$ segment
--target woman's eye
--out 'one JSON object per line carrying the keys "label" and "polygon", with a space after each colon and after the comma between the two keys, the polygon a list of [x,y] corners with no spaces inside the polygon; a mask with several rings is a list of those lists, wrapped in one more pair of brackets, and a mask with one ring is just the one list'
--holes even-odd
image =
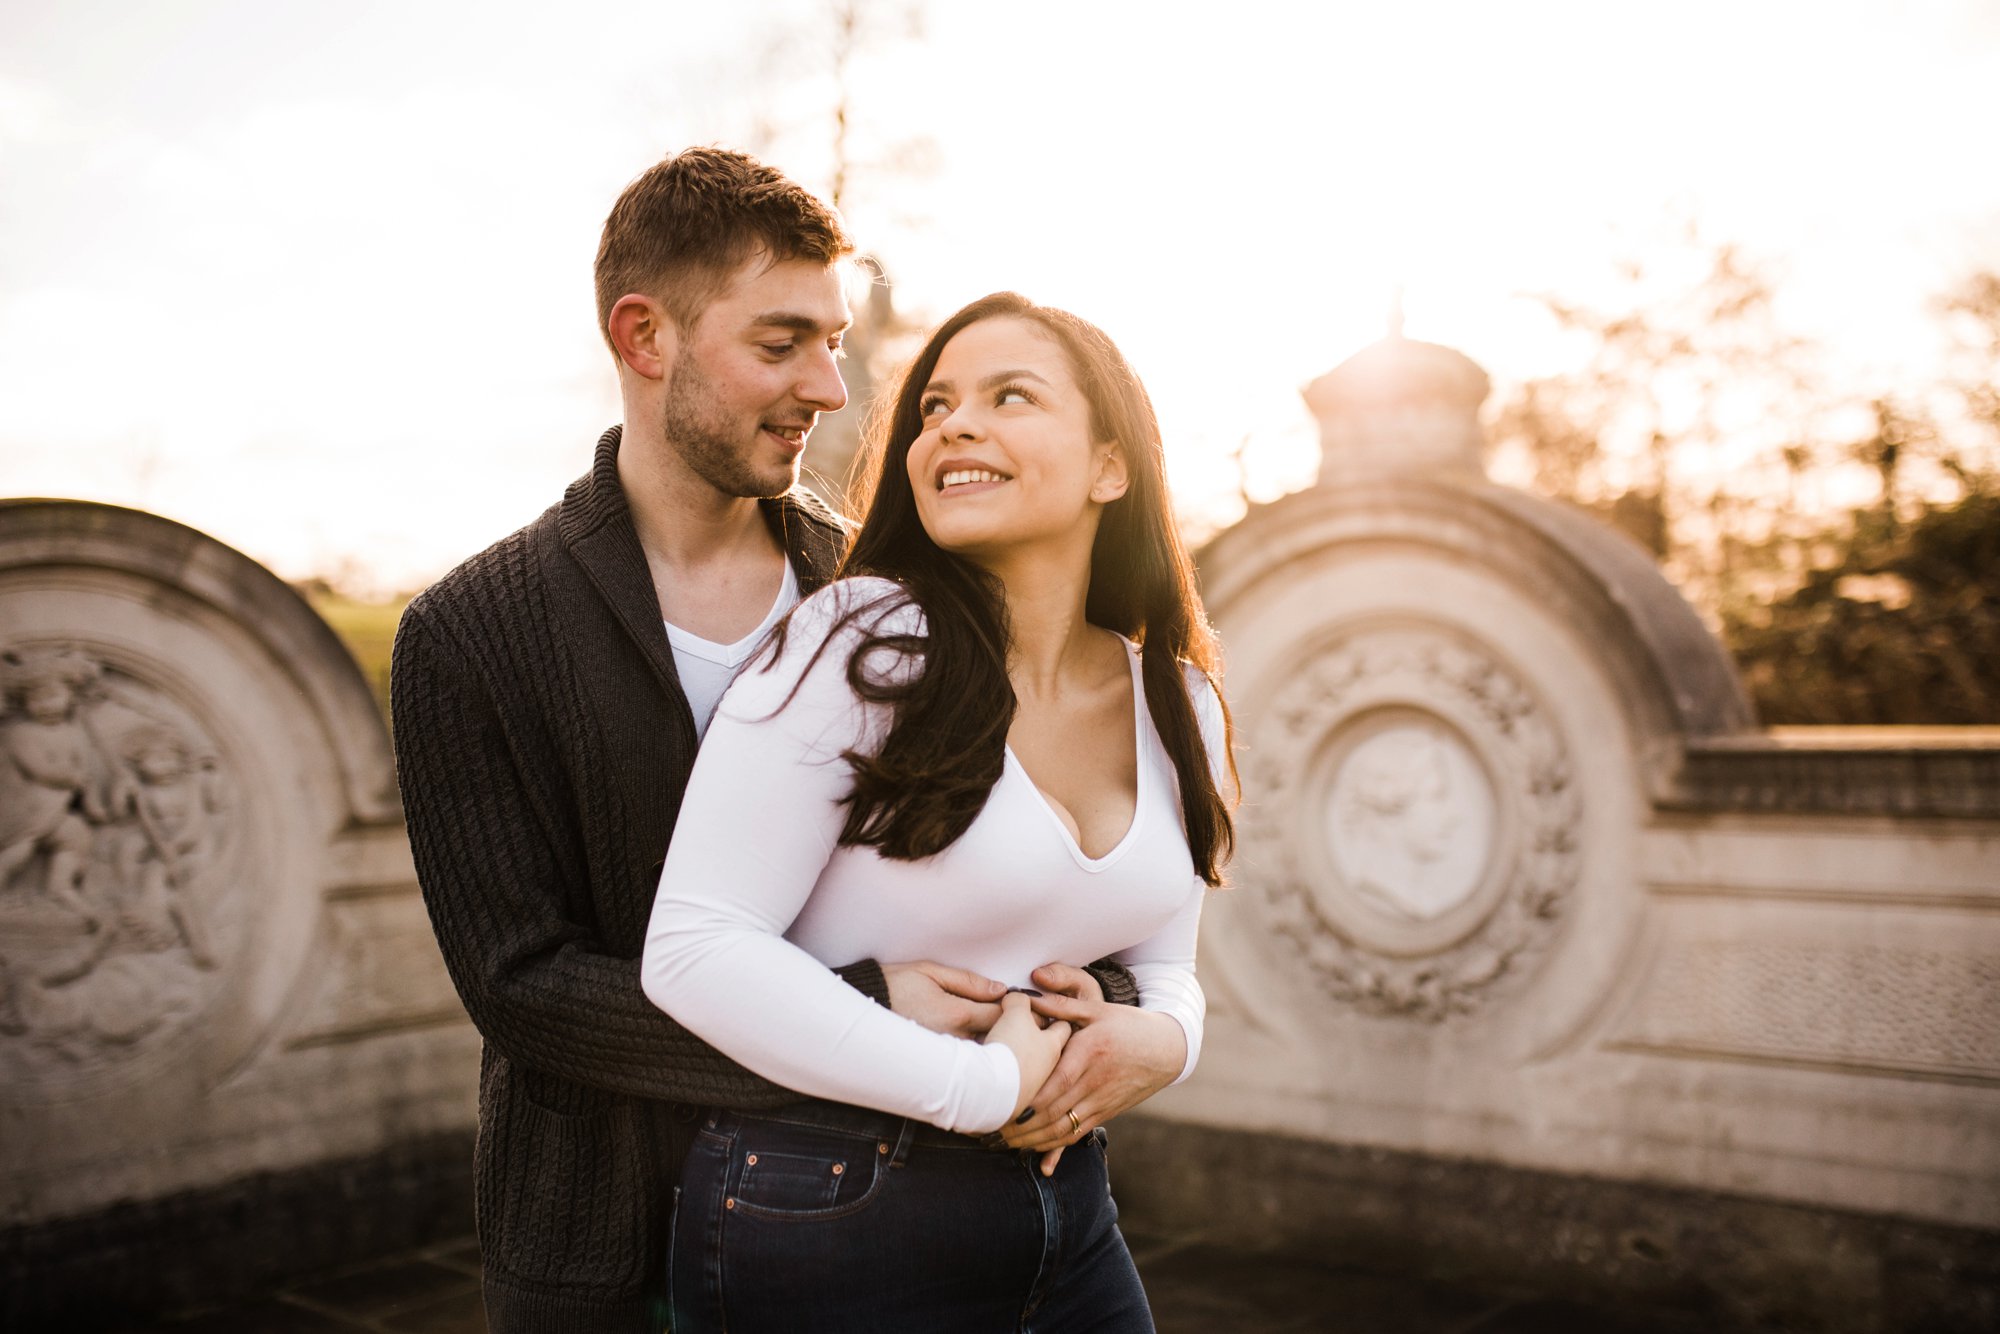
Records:
{"label": "woman's eye", "polygon": [[1026,403],[1031,403],[1035,401],[1032,395],[1022,387],[1009,385],[1004,387],[997,391],[995,401],[997,405],[1004,405],[1011,401]]}
{"label": "woman's eye", "polygon": [[920,404],[921,415],[925,418],[932,417],[945,409],[947,405],[941,397],[931,396],[922,400]]}

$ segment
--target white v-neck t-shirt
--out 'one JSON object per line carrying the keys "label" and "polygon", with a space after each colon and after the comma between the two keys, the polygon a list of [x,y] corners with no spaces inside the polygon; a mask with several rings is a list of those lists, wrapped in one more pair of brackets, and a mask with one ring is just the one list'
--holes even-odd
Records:
{"label": "white v-neck t-shirt", "polygon": [[[842,753],[878,749],[890,709],[857,700],[846,676],[859,628],[833,629],[842,613],[896,589],[881,579],[839,581],[799,605],[779,659],[744,672],[723,699],[693,768],[657,894],[641,964],[646,995],[689,1030],[753,1071],[800,1093],[883,1110],[969,1134],[995,1130],[1010,1116],[1019,1092],[1020,1068],[1008,1048],[935,1033],[878,1005],[829,970],[857,959],[937,959],[1018,986],[1041,964],[1115,958],[1131,968],[1144,1007],[1171,1015],[1187,1033],[1186,1078],[1199,1054],[1205,1003],[1194,973],[1197,928],[1205,891],[1186,844],[1175,770],[1145,708],[1138,650],[1131,649],[1137,753],[1137,798],[1130,828],[1102,857],[1087,856],[1010,749],[984,808],[962,836],[936,855],[915,861],[885,859],[872,847],[838,845],[852,773]],[[1221,759],[1221,706],[1205,677],[1189,668],[1189,685],[1210,757]],[[878,625],[888,632],[923,634],[923,613],[906,602]]]}
{"label": "white v-neck t-shirt", "polygon": [[704,737],[718,703],[744,663],[780,619],[799,601],[799,587],[791,562],[786,559],[778,597],[758,627],[734,643],[725,645],[699,637],[667,621],[665,625],[680,682],[693,713],[698,739]]}

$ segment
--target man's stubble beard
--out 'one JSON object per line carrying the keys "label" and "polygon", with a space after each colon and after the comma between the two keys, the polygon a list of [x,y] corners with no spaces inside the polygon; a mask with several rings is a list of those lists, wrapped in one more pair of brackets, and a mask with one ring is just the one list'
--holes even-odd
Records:
{"label": "man's stubble beard", "polygon": [[797,481],[797,461],[770,476],[761,476],[746,455],[745,444],[734,434],[739,429],[718,406],[714,385],[691,356],[678,359],[669,378],[663,408],[663,443],[703,480],[723,494],[743,498],[768,498],[786,493]]}

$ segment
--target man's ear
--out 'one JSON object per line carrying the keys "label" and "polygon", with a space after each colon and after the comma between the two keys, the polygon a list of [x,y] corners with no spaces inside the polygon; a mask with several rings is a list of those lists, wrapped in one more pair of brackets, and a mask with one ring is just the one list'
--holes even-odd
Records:
{"label": "man's ear", "polygon": [[1114,441],[1098,445],[1098,469],[1090,490],[1090,500],[1100,504],[1107,504],[1120,498],[1126,491],[1129,484],[1129,476],[1124,446]]}
{"label": "man's ear", "polygon": [[677,327],[660,303],[645,295],[627,294],[614,305],[606,321],[609,338],[621,362],[636,373],[648,379],[663,379],[671,366],[677,346]]}

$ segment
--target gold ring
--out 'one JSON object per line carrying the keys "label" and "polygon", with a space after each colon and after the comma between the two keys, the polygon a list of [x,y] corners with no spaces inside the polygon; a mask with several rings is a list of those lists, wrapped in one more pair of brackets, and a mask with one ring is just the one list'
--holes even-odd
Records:
{"label": "gold ring", "polygon": [[1082,1127],[1081,1122],[1074,1110],[1072,1109],[1067,1112],[1068,1117],[1071,1122],[1073,1128],[1073,1132],[1081,1133]]}

